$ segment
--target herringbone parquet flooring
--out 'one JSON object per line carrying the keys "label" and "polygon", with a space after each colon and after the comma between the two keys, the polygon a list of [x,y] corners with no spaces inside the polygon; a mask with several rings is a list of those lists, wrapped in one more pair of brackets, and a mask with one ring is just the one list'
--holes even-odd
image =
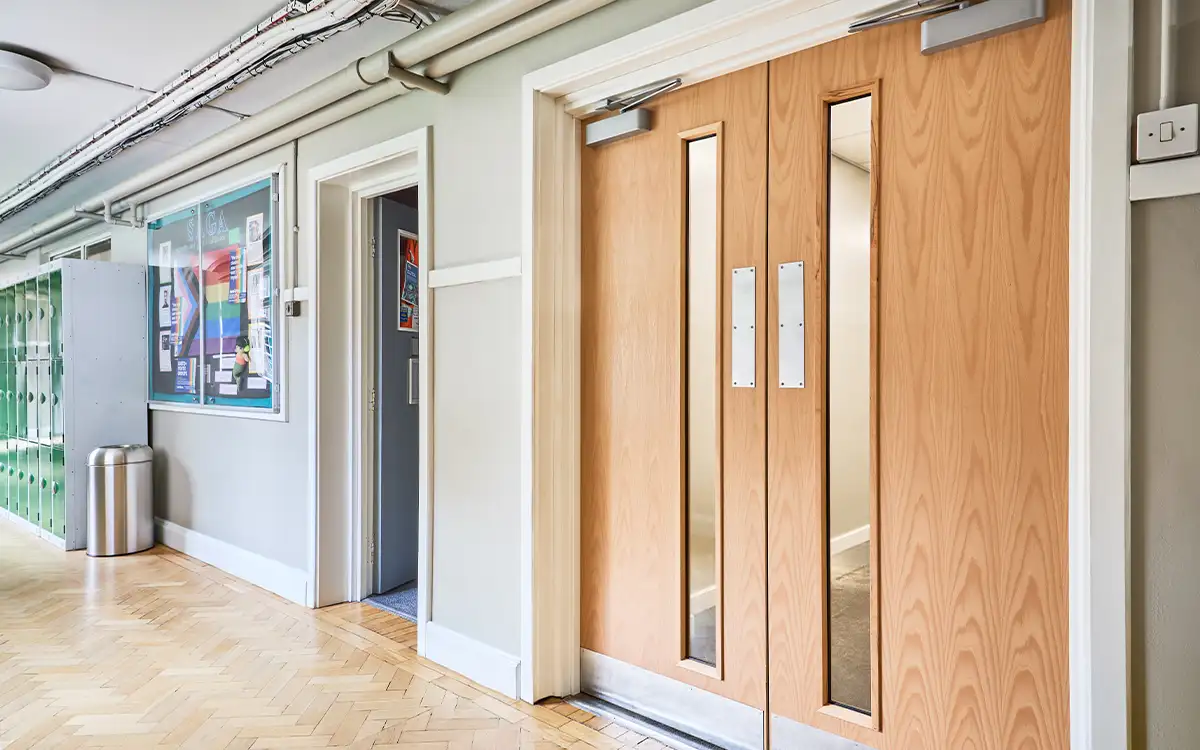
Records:
{"label": "herringbone parquet flooring", "polygon": [[347,604],[312,612],[164,547],[132,557],[92,560],[81,552],[63,553],[0,520],[0,748],[183,748],[199,750],[324,747],[412,750],[578,750],[659,749],[660,743],[558,702],[534,706],[506,699],[415,655],[416,627],[366,605]]}

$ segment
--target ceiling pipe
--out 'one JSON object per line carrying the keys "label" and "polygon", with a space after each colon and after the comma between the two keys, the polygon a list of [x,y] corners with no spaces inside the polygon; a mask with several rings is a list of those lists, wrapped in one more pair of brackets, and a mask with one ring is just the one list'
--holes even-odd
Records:
{"label": "ceiling pipe", "polygon": [[[107,200],[116,214],[124,210],[124,199],[132,195],[165,194],[158,189],[180,174],[211,162],[224,162],[222,156],[282,129],[309,115],[374,87],[382,89],[377,97],[365,97],[344,108],[341,119],[407,91],[405,85],[393,84],[389,74],[394,67],[409,68],[551,3],[555,6],[566,3],[579,8],[604,5],[613,0],[592,0],[584,4],[577,0],[476,0],[476,2],[374,54],[357,60],[338,72],[138,175],[121,183],[80,206],[59,213],[0,243],[0,255],[8,255],[15,249],[33,245],[43,236],[79,219],[76,210],[99,213]],[[527,22],[519,26],[525,30],[501,35],[512,46],[534,36],[544,24]],[[242,160],[258,155],[287,142],[266,139],[243,152]],[[443,73],[449,74],[494,52],[490,46],[480,46],[473,60],[471,55],[461,55],[456,67]],[[550,11],[562,23],[573,18]],[[192,174],[187,184],[203,177]],[[294,137],[314,132],[315,128]]]}
{"label": "ceiling pipe", "polygon": [[83,164],[89,163],[105,154],[132,134],[177,111],[201,94],[232,78],[240,71],[255,64],[293,40],[306,34],[346,20],[363,11],[371,0],[335,0],[320,9],[292,19],[255,35],[251,32],[242,36],[252,38],[236,47],[232,53],[207,66],[211,58],[140,102],[117,118],[0,197],[0,216],[18,206],[32,194],[52,188],[68,177]]}
{"label": "ceiling pipe", "polygon": [[[79,217],[74,221],[69,223],[60,228],[49,233],[40,238],[39,247],[49,244],[68,237],[100,222],[90,217]],[[27,246],[22,253],[19,248],[12,251],[0,253],[0,261],[20,259],[36,248]]]}

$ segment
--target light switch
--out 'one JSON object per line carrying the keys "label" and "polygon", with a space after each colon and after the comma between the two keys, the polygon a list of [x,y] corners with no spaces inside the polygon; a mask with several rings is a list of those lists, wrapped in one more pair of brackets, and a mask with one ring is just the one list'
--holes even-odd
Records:
{"label": "light switch", "polygon": [[1200,150],[1200,105],[1190,104],[1138,115],[1136,123],[1136,161],[1145,162],[1196,155]]}

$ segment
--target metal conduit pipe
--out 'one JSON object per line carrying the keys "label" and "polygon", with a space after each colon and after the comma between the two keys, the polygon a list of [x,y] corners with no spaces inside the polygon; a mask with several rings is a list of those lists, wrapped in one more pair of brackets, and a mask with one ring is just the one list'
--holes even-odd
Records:
{"label": "metal conduit pipe", "polygon": [[525,40],[532,38],[600,8],[610,4],[616,0],[562,0],[539,8],[503,25],[490,29],[455,47],[429,58],[418,71],[424,76],[435,79],[444,77],[477,61],[505,50]]}
{"label": "metal conduit pipe", "polygon": [[[431,57],[548,3],[554,0],[477,0],[469,6],[379,52],[356,61],[340,71],[185,151],[118,185],[77,208],[94,213],[103,209],[105,201],[115,204],[125,197],[140,192],[270,133],[307,115],[375,85],[386,85],[392,67],[409,68]],[[80,218],[73,208],[50,217],[0,244],[0,255],[8,255],[13,249],[26,246]]]}
{"label": "metal conduit pipe", "polygon": [[[43,236],[38,239],[40,245],[45,245],[70,236],[97,223],[95,219],[88,217],[79,217],[74,221]],[[24,256],[17,249],[10,252],[0,253],[0,259],[19,259]],[[25,253],[29,252],[32,248],[26,248]]]}

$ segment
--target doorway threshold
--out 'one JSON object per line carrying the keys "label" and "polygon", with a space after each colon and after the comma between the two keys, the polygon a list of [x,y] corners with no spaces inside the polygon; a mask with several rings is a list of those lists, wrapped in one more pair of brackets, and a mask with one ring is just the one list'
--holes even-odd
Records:
{"label": "doorway threshold", "polygon": [[723,750],[718,746],[641,715],[593,696],[581,693],[564,699],[569,704],[611,721],[677,750]]}

